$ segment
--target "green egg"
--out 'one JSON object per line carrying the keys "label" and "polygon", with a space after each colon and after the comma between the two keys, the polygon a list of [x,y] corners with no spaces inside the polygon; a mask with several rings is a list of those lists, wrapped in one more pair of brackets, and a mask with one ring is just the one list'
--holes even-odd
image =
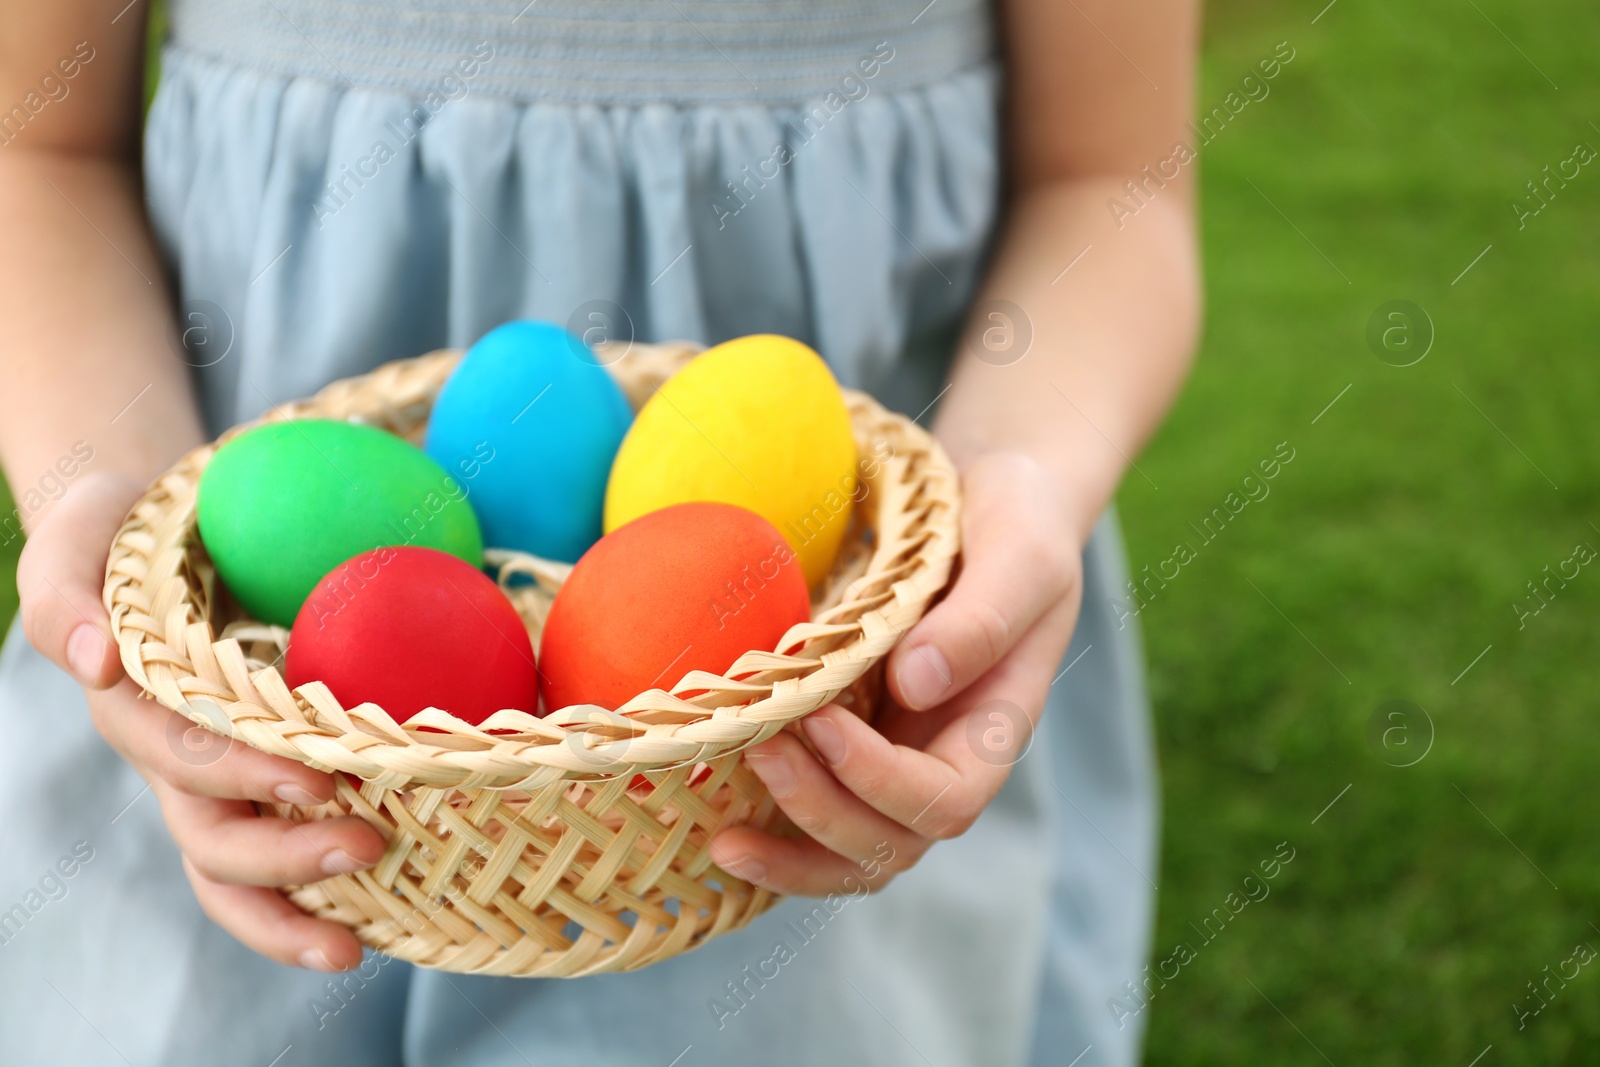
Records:
{"label": "green egg", "polygon": [[263,425],[238,436],[219,449],[203,471],[198,487],[197,516],[200,536],[223,582],[243,607],[256,619],[288,628],[320,578],[351,557],[377,547],[409,545],[443,550],[481,568],[483,561],[482,535],[464,486],[420,450],[396,436],[368,426],[328,420],[297,420]]}

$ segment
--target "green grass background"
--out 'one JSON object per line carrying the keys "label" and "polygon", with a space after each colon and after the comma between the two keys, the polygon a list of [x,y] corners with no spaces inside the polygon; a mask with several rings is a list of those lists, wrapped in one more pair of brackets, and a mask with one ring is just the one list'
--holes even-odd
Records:
{"label": "green grass background", "polygon": [[[1589,165],[1520,231],[1509,202],[1582,141],[1600,150],[1600,9],[1568,0],[1531,7],[1500,0],[1270,4],[1230,0],[1208,9],[1201,106],[1209,108],[1280,40],[1297,50],[1265,100],[1248,105],[1201,154],[1208,320],[1199,366],[1175,413],[1140,463],[1159,489],[1133,476],[1121,496],[1133,565],[1158,562],[1280,440],[1297,448],[1296,460],[1142,614],[1151,664],[1165,792],[1158,958],[1183,939],[1199,954],[1150,1004],[1149,1062],[1160,1064],[1470,1064],[1530,1063],[1596,1062],[1600,1025],[1600,966],[1586,966],[1520,1029],[1512,1006],[1585,941],[1600,949],[1600,878],[1592,816],[1600,773],[1596,702],[1600,566],[1589,565],[1520,631],[1511,603],[1583,541],[1600,550],[1597,485],[1600,307],[1600,159]],[[1364,338],[1369,315],[1389,299],[1415,300],[1432,317],[1437,339],[1421,363],[1400,369],[1377,359]],[[1368,723],[1379,704],[1396,698],[1420,705],[1433,723],[1433,748],[1413,767],[1390,767],[1368,740]],[[1266,901],[1246,907],[1209,946],[1191,930],[1282,840],[1298,850]],[[1419,720],[1410,759],[1426,740]]]}
{"label": "green grass background", "polygon": [[[1151,1064],[1428,1064],[1592,1062],[1600,1035],[1600,966],[1586,966],[1520,1029],[1513,1009],[1583,941],[1600,948],[1600,875],[1592,820],[1600,772],[1595,702],[1600,566],[1588,566],[1520,631],[1511,604],[1582,541],[1600,550],[1595,402],[1600,396],[1600,159],[1589,165],[1520,231],[1509,205],[1545,167],[1567,159],[1580,140],[1600,149],[1600,8],[1570,0],[1529,7],[1506,0],[1311,1],[1220,0],[1207,13],[1201,106],[1210,109],[1283,40],[1296,57],[1201,153],[1208,319],[1199,367],[1171,419],[1139,463],[1158,489],[1135,475],[1120,496],[1133,566],[1157,563],[1282,440],[1297,457],[1143,612],[1165,785],[1158,959],[1184,940],[1199,952],[1149,1005]],[[1369,315],[1389,299],[1415,300],[1431,317],[1437,338],[1421,363],[1400,369],[1378,360],[1364,339]],[[1415,766],[1391,767],[1369,740],[1369,719],[1389,699],[1419,704],[1432,722],[1432,746]],[[1265,901],[1247,906],[1209,945],[1193,931],[1282,840],[1297,850]],[[1401,753],[1422,751],[1428,727],[1417,720]],[[7,582],[0,613],[15,608]]]}

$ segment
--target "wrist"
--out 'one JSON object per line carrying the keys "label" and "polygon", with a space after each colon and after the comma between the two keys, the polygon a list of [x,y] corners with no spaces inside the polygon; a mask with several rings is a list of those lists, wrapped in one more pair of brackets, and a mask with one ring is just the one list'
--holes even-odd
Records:
{"label": "wrist", "polygon": [[[1045,474],[1044,480],[1060,498],[1056,506],[1083,544],[1111,500],[1131,460],[1114,441],[1136,441],[1138,434],[1114,415],[1116,407],[1079,396],[1076,403],[1046,378],[1035,377],[1028,381],[1008,380],[1006,390],[971,387],[979,383],[958,381],[943,404],[932,428],[964,479],[972,466],[998,456],[1016,455],[1038,464]],[[1095,411],[1093,422],[1084,409]]]}
{"label": "wrist", "polygon": [[1002,484],[1026,485],[1055,528],[1070,532],[1076,548],[1083,549],[1114,491],[1115,482],[1106,482],[1086,464],[1073,462],[1058,446],[1042,441],[1015,440],[977,444],[969,441],[946,447],[965,487],[977,480],[997,480]]}

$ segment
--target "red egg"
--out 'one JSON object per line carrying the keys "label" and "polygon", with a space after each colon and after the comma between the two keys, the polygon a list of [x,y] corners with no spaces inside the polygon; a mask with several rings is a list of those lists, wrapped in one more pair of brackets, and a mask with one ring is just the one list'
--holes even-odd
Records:
{"label": "red egg", "polygon": [[723,673],[746,651],[774,649],[789,627],[811,617],[805,573],[784,537],[767,520],[744,508],[719,503],[697,502],[674,505],[645,515],[604,536],[578,561],[553,603],[544,628],[540,656],[543,669],[541,682],[547,711],[582,703],[614,709],[644,690],[671,687],[692,669]]}
{"label": "red egg", "polygon": [[285,672],[290,687],[321,680],[345,707],[372,701],[400,722],[431,706],[476,725],[501,708],[536,713],[538,684],[531,641],[517,612],[496,584],[471,564],[438,550],[416,547],[385,547],[353,556],[322,579],[299,611],[290,635]]}

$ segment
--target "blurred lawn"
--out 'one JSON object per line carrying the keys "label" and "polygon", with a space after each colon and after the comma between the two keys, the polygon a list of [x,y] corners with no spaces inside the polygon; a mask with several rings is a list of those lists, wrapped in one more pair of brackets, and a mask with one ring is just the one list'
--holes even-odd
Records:
{"label": "blurred lawn", "polygon": [[[1157,960],[1185,940],[1198,954],[1149,1006],[1151,1064],[1430,1064],[1509,1063],[1595,1062],[1600,1029],[1600,967],[1585,967],[1519,1030],[1512,1003],[1538,1009],[1527,985],[1556,972],[1581,940],[1600,949],[1600,878],[1588,826],[1600,773],[1595,706],[1600,567],[1588,566],[1520,631],[1511,604],[1583,542],[1600,551],[1596,339],[1600,337],[1600,159],[1588,165],[1520,232],[1509,202],[1582,141],[1600,150],[1600,9],[1568,0],[1528,7],[1501,0],[1433,0],[1401,6],[1361,0],[1283,4],[1222,0],[1209,6],[1201,107],[1209,109],[1281,40],[1297,51],[1264,100],[1249,104],[1202,153],[1208,325],[1199,367],[1173,418],[1139,464],[1160,490],[1133,476],[1121,496],[1134,567],[1162,561],[1280,440],[1296,448],[1296,459],[1143,611],[1164,772],[1165,818]],[[1389,299],[1413,300],[1430,314],[1438,339],[1421,363],[1401,369],[1378,360],[1365,342],[1368,316]],[[1264,901],[1247,906],[1210,945],[1193,929],[1284,839],[1299,851]],[[1367,725],[1379,704],[1396,698],[1422,706],[1437,735],[1425,759],[1397,768],[1425,750],[1426,723],[1373,747]]]}
{"label": "blurred lawn", "polygon": [[[1569,0],[1528,8],[1503,0],[1432,0],[1399,8],[1362,0],[1272,6],[1259,0],[1220,0],[1209,7],[1202,107],[1209,111],[1285,39],[1296,58],[1201,151],[1208,283],[1208,328],[1199,368],[1178,409],[1140,464],[1159,489],[1133,477],[1121,497],[1134,568],[1166,559],[1280,441],[1296,458],[1143,611],[1164,772],[1165,818],[1157,960],[1185,941],[1198,953],[1149,1006],[1151,1064],[1469,1064],[1492,1044],[1481,1064],[1578,1062],[1600,1037],[1600,967],[1585,967],[1519,1030],[1512,1004],[1536,1009],[1527,983],[1545,981],[1583,940],[1600,947],[1600,872],[1590,853],[1587,819],[1600,777],[1594,721],[1600,567],[1587,567],[1520,631],[1512,604],[1583,541],[1600,550],[1600,432],[1589,412],[1600,392],[1594,340],[1600,336],[1600,160],[1587,166],[1520,232],[1509,202],[1581,141],[1600,148],[1600,10]],[[1379,305],[1400,298],[1422,305],[1438,333],[1429,355],[1408,368],[1382,363],[1366,344],[1367,320]],[[1282,840],[1297,850],[1265,900],[1247,907],[1210,944],[1195,930]],[[1435,736],[1419,716],[1385,748],[1368,740],[1378,705],[1398,698],[1424,708]],[[8,618],[16,599],[7,582],[0,607]]]}

